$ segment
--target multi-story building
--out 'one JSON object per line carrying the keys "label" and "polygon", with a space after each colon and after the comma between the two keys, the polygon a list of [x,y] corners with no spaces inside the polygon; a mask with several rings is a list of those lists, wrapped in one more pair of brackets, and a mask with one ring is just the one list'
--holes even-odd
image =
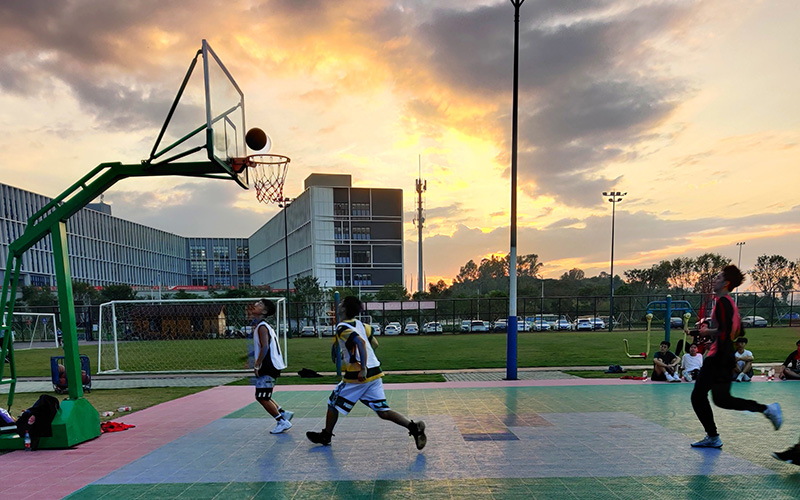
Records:
{"label": "multi-story building", "polygon": [[290,288],[297,277],[314,276],[323,288],[343,286],[374,292],[387,283],[403,283],[403,218],[401,189],[366,188],[352,187],[350,175],[312,174],[305,181],[305,191],[258,230],[249,239],[252,285],[268,285],[275,289],[285,289],[288,281]]}
{"label": "multi-story building", "polygon": [[[76,213],[67,222],[67,236],[70,270],[73,279],[97,286],[112,284],[127,284],[137,288],[151,288],[159,285],[166,288],[191,285],[229,287],[249,285],[249,266],[247,238],[188,238],[111,216],[111,206],[102,202],[90,205]],[[28,218],[50,202],[50,198],[0,183],[0,279],[6,271],[9,244],[23,234]],[[51,239],[47,236],[22,255],[21,285],[55,286],[55,274]]]}

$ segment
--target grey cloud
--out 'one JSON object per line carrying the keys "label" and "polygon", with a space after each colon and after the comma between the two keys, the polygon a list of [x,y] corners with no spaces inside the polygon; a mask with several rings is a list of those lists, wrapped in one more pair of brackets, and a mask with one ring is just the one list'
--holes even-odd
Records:
{"label": "grey cloud", "polygon": [[[114,216],[156,228],[186,237],[198,236],[248,237],[269,220],[270,216],[233,206],[240,191],[239,187],[232,182],[207,181],[196,183],[185,183],[174,186],[173,191],[187,193],[177,204],[161,203],[158,192],[142,191],[129,191],[114,187],[106,193],[105,201],[111,204]],[[235,212],[235,217],[230,216]]]}

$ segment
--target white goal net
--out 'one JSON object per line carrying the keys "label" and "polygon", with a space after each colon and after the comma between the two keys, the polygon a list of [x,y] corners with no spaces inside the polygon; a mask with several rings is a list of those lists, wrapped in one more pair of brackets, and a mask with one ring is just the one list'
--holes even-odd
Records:
{"label": "white goal net", "polygon": [[24,342],[29,343],[29,347],[33,348],[35,343],[44,347],[58,347],[57,328],[55,314],[51,313],[42,313],[14,312],[12,316],[11,330],[13,334],[13,338],[15,342]]}
{"label": "white goal net", "polygon": [[[172,372],[226,372],[252,369],[253,355],[252,322],[247,315],[247,307],[259,299],[253,297],[236,299],[147,300],[114,301],[100,305],[100,321],[98,335],[98,373],[131,372],[159,373]],[[286,300],[282,298],[267,298],[277,305],[277,314],[267,320],[280,335],[284,360],[288,362]]]}

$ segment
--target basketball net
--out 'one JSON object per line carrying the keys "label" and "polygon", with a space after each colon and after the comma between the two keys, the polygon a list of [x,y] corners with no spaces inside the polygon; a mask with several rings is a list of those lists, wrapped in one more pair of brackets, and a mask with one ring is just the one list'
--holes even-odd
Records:
{"label": "basketball net", "polygon": [[287,156],[272,154],[250,155],[247,162],[252,169],[251,174],[254,174],[252,184],[255,189],[257,200],[262,203],[279,203],[284,201],[283,196],[283,188],[288,164],[291,160]]}

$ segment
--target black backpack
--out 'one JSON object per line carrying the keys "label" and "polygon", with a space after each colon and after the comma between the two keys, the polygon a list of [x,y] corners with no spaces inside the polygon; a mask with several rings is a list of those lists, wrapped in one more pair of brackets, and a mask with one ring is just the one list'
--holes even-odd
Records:
{"label": "black backpack", "polygon": [[37,401],[29,408],[23,412],[16,422],[18,434],[22,437],[28,432],[31,439],[31,449],[35,451],[38,447],[39,439],[43,437],[52,437],[52,422],[59,409],[60,405],[58,399],[49,395],[41,395]]}

